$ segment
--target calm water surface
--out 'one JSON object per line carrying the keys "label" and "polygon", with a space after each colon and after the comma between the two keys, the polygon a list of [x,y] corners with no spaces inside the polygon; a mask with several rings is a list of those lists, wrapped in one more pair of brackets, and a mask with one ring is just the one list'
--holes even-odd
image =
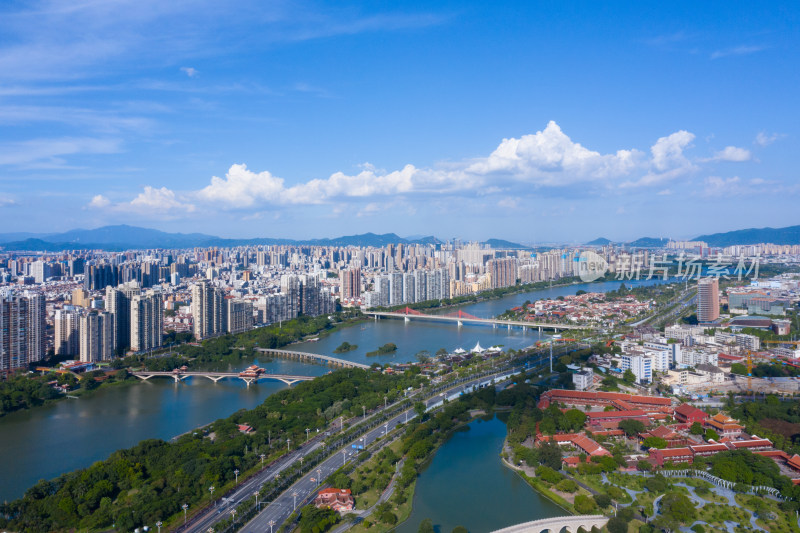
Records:
{"label": "calm water surface", "polygon": [[505,424],[496,418],[488,421],[478,419],[468,425],[469,431],[457,431],[435,454],[429,466],[423,470],[417,481],[412,512],[408,520],[396,529],[397,533],[416,533],[421,522],[427,518],[431,519],[438,533],[449,533],[458,525],[464,526],[472,533],[486,533],[512,525],[538,519],[566,515],[565,511],[537,493],[514,472],[503,465],[499,456],[506,433]]}

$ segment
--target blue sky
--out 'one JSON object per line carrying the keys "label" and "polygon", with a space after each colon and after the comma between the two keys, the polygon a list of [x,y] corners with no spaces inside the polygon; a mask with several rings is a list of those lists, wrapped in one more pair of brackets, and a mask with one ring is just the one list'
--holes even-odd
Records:
{"label": "blue sky", "polygon": [[3,2],[0,13],[0,230],[41,232],[124,223],[175,231],[198,231],[224,236],[325,237],[369,231],[468,239],[496,237],[528,242],[582,242],[600,236],[623,240],[652,235],[680,238],[740,228],[797,224],[800,54],[798,3],[679,2],[659,3],[533,2],[233,2],[79,0],[71,2]]}

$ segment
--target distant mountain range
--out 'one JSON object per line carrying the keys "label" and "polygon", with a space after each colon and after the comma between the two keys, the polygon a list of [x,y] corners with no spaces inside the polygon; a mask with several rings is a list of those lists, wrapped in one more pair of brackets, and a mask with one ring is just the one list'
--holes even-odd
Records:
{"label": "distant mountain range", "polygon": [[742,245],[764,243],[769,243],[781,245],[793,245],[800,244],[800,225],[796,225],[782,228],[752,228],[714,234],[697,236],[694,240],[703,241],[707,243],[711,246],[722,247],[734,245]]}
{"label": "distant mountain range", "polygon": [[647,237],[643,237],[633,241],[627,242],[618,242],[612,241],[606,238],[598,238],[585,244],[589,246],[605,246],[609,244],[623,244],[630,247],[645,248],[659,248],[665,246],[669,239]]}
{"label": "distant mountain range", "polygon": [[[690,240],[697,241],[702,241],[713,247],[725,247],[735,245],[741,245],[767,243],[782,245],[800,245],[800,225],[781,228],[752,228],[699,236]],[[630,242],[622,242],[612,241],[606,238],[598,238],[585,244],[591,246],[604,246],[612,243],[621,244],[632,247],[649,248],[656,248],[664,246],[669,239],[644,237]]]}
{"label": "distant mountain range", "polygon": [[[281,245],[336,246],[368,246],[381,247],[390,244],[438,244],[444,242],[433,236],[429,236],[406,239],[393,233],[381,234],[370,233],[332,238],[301,240],[271,238],[229,239],[198,233],[170,233],[157,230],[126,225],[114,225],[91,229],[77,229],[55,234],[15,233],[0,234],[0,249],[12,251],[46,251],[53,252],[78,249],[97,249],[111,251],[119,251],[131,249],[209,247],[214,246],[224,247],[254,245]],[[491,239],[485,242],[497,248],[526,248],[520,244],[497,239]]]}

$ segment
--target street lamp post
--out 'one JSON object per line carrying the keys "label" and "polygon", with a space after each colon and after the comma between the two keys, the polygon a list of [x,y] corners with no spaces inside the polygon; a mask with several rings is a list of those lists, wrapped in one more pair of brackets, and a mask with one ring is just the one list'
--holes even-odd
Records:
{"label": "street lamp post", "polygon": [[294,491],[292,494],[294,501],[294,505],[293,510],[296,510],[296,506],[297,504],[296,499],[298,495],[297,491]]}
{"label": "street lamp post", "polygon": [[256,489],[256,491],[254,491],[254,497],[255,495],[258,510],[260,513],[260,506],[258,496],[259,498],[259,493]]}
{"label": "street lamp post", "polygon": [[158,529],[158,533],[160,533],[161,528],[162,524],[162,522],[157,520],[156,525]]}
{"label": "street lamp post", "polygon": [[301,469],[302,469],[303,461],[304,461],[304,457],[302,455],[300,458]]}
{"label": "street lamp post", "polygon": [[317,471],[318,476],[317,477],[317,484],[319,485],[321,482],[321,469],[318,468]]}
{"label": "street lamp post", "polygon": [[232,509],[230,512],[233,518],[235,524],[235,521],[236,509]]}
{"label": "street lamp post", "polygon": [[270,527],[270,533],[273,533],[273,526],[274,526],[276,522],[274,520],[270,520],[268,523],[268,524]]}
{"label": "street lamp post", "polygon": [[263,466],[263,462],[265,457],[265,454],[261,454],[260,457],[261,461],[261,465]]}
{"label": "street lamp post", "polygon": [[362,405],[363,415],[364,420],[366,417],[366,413],[365,415],[366,410],[365,406]]}
{"label": "street lamp post", "polygon": [[181,506],[184,512],[184,524],[186,524],[187,518],[187,514],[188,504],[185,503]]}
{"label": "street lamp post", "polygon": [[239,471],[240,470],[236,469],[234,471],[235,476],[236,484],[238,484],[238,477]]}
{"label": "street lamp post", "polygon": [[213,499],[213,493],[215,489],[215,488],[213,485],[209,487],[209,490],[211,494],[211,498]]}
{"label": "street lamp post", "polygon": [[388,422],[384,424],[384,437],[388,432]]}
{"label": "street lamp post", "polygon": [[290,445],[291,439],[287,438],[287,451],[290,451]]}
{"label": "street lamp post", "polygon": [[385,406],[385,410],[388,404],[388,398],[386,395],[384,398]]}
{"label": "street lamp post", "polygon": [[346,460],[347,454],[346,450],[342,450],[343,456],[343,467],[346,463]]}
{"label": "street lamp post", "polygon": [[309,434],[310,430],[309,428],[305,428],[307,429],[305,430],[307,434],[307,443],[309,440]]}

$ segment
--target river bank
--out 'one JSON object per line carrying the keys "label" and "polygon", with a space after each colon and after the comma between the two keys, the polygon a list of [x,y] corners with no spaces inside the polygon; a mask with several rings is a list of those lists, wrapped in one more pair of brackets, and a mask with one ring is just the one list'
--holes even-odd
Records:
{"label": "river bank", "polygon": [[[446,440],[435,450],[421,467],[414,494],[411,513],[408,519],[396,528],[396,533],[416,533],[424,520],[429,519],[438,531],[449,531],[460,525],[471,531],[491,531],[515,524],[537,519],[564,515],[563,510],[537,493],[514,472],[503,466],[499,456],[505,436],[505,424],[493,415],[471,419],[450,432]],[[473,486],[476,490],[462,490]]]}

